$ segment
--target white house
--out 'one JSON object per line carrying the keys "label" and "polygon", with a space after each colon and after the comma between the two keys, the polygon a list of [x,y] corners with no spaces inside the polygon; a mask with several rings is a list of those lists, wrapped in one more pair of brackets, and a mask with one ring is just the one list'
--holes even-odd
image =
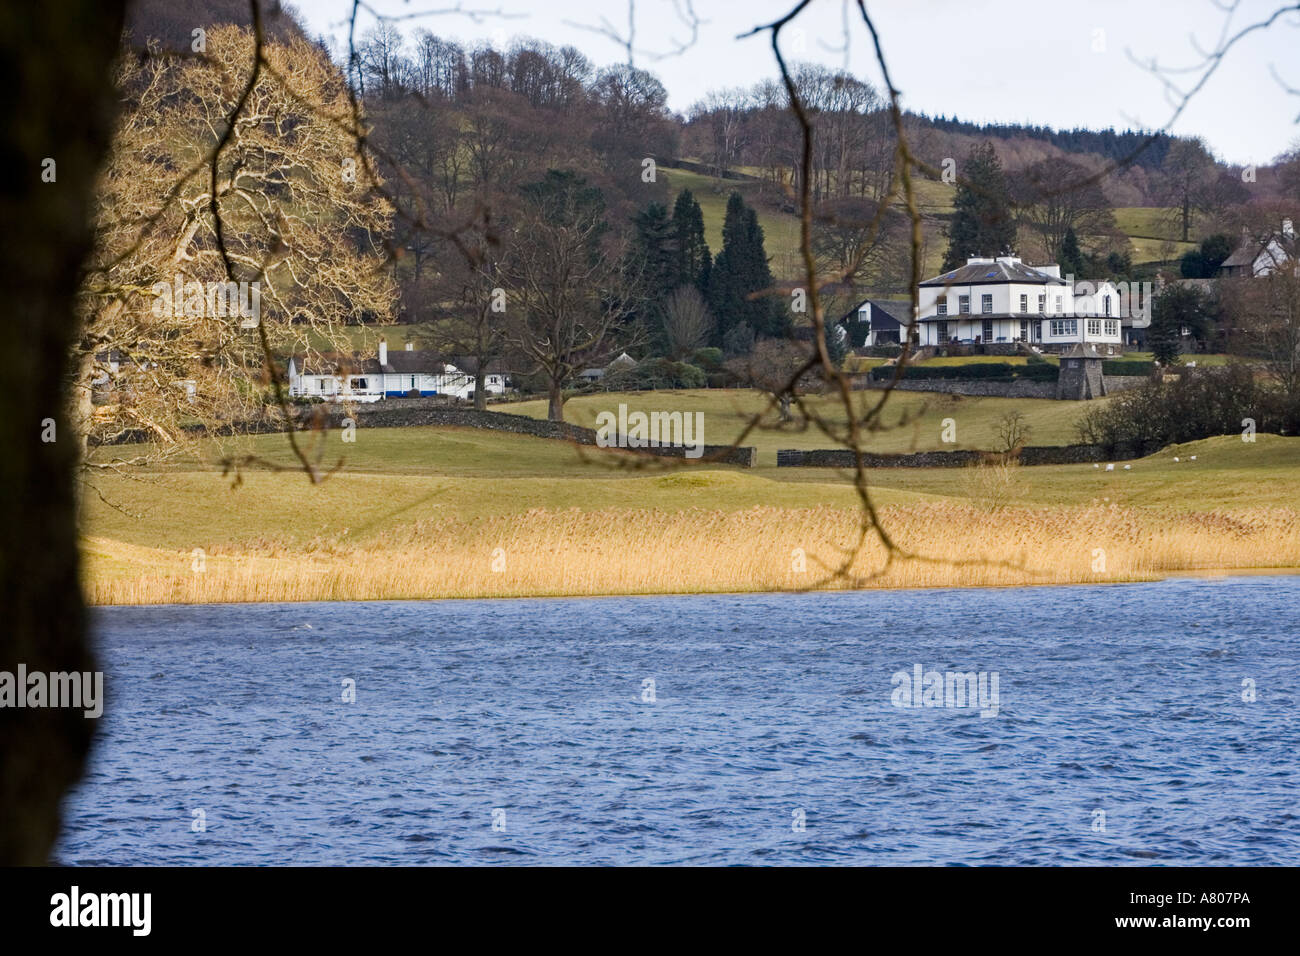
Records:
{"label": "white house", "polygon": [[[295,356],[290,359],[288,373],[290,396],[295,397],[318,397],[330,401],[373,402],[388,398],[408,397],[413,392],[423,396],[444,395],[462,399],[473,398],[475,386],[472,361],[460,360],[467,370],[450,363],[436,353],[425,350],[416,350],[408,343],[404,350],[389,353],[386,341],[380,340],[377,358],[363,358],[358,355],[311,358]],[[503,369],[490,365],[485,380],[485,390],[491,394],[501,394],[509,384],[508,375]]]}
{"label": "white house", "polygon": [[1244,234],[1239,245],[1220,267],[1220,276],[1260,277],[1269,275],[1299,254],[1293,223],[1292,219],[1283,219],[1280,231],[1258,236]]}
{"label": "white house", "polygon": [[867,323],[867,330],[862,343],[866,346],[877,346],[891,344],[901,344],[910,320],[911,308],[910,301],[868,298],[863,300],[842,318],[842,322],[856,317],[857,321]]}
{"label": "white house", "polygon": [[1013,256],[990,258],[969,258],[964,266],[919,283],[919,345],[939,346],[955,343],[1013,347],[1019,341],[1050,351],[1088,341],[1104,351],[1118,351],[1122,340],[1120,294],[1110,281],[1072,283],[1061,277],[1059,265],[1030,266]]}

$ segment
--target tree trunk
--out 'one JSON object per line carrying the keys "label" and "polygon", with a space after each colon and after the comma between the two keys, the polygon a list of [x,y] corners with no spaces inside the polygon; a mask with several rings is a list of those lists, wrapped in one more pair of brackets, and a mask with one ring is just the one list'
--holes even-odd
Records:
{"label": "tree trunk", "polygon": [[558,381],[551,381],[549,386],[548,417],[551,421],[560,422],[564,421],[563,412],[564,399],[562,383]]}
{"label": "tree trunk", "polygon": [[[30,672],[82,672],[96,669],[87,640],[79,577],[74,484],[78,441],[69,419],[69,356],[78,331],[75,303],[80,265],[90,248],[91,194],[111,136],[114,98],[111,69],[123,25],[124,0],[50,0],[37,4],[0,5],[0,61],[7,65],[5,124],[0,140],[8,170],[0,196],[0,257],[12,264],[7,316],[11,354],[5,387],[0,394],[0,570],[0,604],[7,618],[0,632],[0,670],[15,674],[20,662]],[[78,708],[0,708],[0,864],[44,864],[58,835],[60,800],[83,772],[95,725]],[[44,180],[53,160],[54,182]]]}
{"label": "tree trunk", "polygon": [[477,360],[477,365],[475,375],[474,408],[479,411],[486,411],[486,362],[481,358]]}

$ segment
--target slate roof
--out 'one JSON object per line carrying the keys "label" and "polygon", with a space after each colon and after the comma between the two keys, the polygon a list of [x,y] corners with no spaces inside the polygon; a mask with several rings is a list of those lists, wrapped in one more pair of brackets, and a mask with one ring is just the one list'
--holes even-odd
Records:
{"label": "slate roof", "polygon": [[1106,357],[1096,351],[1095,347],[1090,343],[1075,343],[1070,350],[1061,355],[1061,359],[1079,358],[1094,359],[1105,359]]}
{"label": "slate roof", "polygon": [[381,367],[376,356],[364,357],[355,352],[350,355],[339,353],[328,353],[312,356],[293,356],[294,363],[300,375],[332,375],[344,368],[348,374],[443,374],[448,361],[443,355],[430,350],[390,350],[387,356],[388,362]]}
{"label": "slate roof", "polygon": [[976,284],[980,285],[1009,283],[1053,285],[1068,285],[1067,281],[1020,262],[995,261],[982,263],[969,263],[947,273],[921,282],[920,287],[926,287]]}
{"label": "slate roof", "polygon": [[890,300],[871,297],[867,297],[857,303],[841,318],[841,322],[855,318],[857,314],[865,305],[869,304],[884,312],[900,324],[904,324],[908,321],[911,314],[911,300]]}
{"label": "slate roof", "polygon": [[1277,242],[1286,256],[1295,257],[1298,248],[1295,240],[1287,238],[1279,233],[1273,233],[1263,237],[1245,237],[1229,257],[1223,261],[1220,268],[1251,267],[1257,259],[1273,242]]}

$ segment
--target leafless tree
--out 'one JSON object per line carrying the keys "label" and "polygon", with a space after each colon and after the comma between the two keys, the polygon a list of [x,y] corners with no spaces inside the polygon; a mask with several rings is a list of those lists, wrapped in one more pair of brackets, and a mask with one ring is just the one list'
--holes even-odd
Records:
{"label": "leafless tree", "polygon": [[[316,341],[341,342],[344,324],[364,318],[383,321],[390,317],[394,290],[382,270],[392,214],[385,200],[359,180],[360,156],[354,140],[336,126],[349,109],[336,73],[321,51],[302,39],[264,46],[266,68],[253,80],[249,71],[257,41],[247,29],[227,25],[208,31],[205,57],[182,59],[160,55],[122,58],[117,84],[126,102],[96,199],[96,246],[81,290],[82,320],[74,409],[76,430],[83,442],[109,443],[142,432],[151,441],[131,443],[126,458],[116,452],[82,457],[88,468],[104,468],[184,449],[187,423],[228,424],[259,412],[268,378],[265,344],[280,354],[306,349],[310,332]],[[208,157],[224,134],[227,142],[214,164],[195,164],[193,157]],[[226,121],[244,89],[238,121]]]}
{"label": "leafless tree", "polygon": [[548,415],[552,421],[563,421],[564,389],[583,366],[608,353],[624,322],[635,310],[638,283],[628,274],[619,240],[609,236],[600,194],[572,173],[550,172],[545,180],[531,189],[513,225],[512,237],[501,268],[509,291],[507,334],[510,345],[534,364],[546,380],[548,391]]}
{"label": "leafless tree", "polygon": [[673,291],[664,302],[664,327],[671,357],[676,359],[688,356],[707,342],[713,331],[715,323],[702,296],[695,286],[685,285]]}

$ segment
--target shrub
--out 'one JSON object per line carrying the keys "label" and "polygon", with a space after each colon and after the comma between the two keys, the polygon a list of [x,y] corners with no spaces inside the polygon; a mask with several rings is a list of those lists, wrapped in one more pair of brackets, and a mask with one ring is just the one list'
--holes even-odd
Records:
{"label": "shrub", "polygon": [[687,388],[705,388],[709,381],[703,369],[684,362],[674,362],[666,358],[648,358],[633,367],[608,373],[602,381],[602,387],[607,391]]}
{"label": "shrub", "polygon": [[1056,382],[1059,378],[1060,370],[1058,365],[1043,361],[1045,362],[1030,364],[1017,368],[1017,377],[1036,382]]}
{"label": "shrub", "polygon": [[1154,363],[1150,361],[1138,360],[1108,360],[1103,362],[1103,374],[1114,376],[1150,376],[1154,369]]}
{"label": "shrub", "polygon": [[720,348],[712,347],[705,347],[695,351],[690,358],[692,364],[707,372],[716,372],[721,369],[723,360],[723,353]]}
{"label": "shrub", "polygon": [[1131,444],[1158,447],[1241,432],[1243,419],[1254,419],[1258,431],[1293,433],[1297,426],[1296,409],[1283,400],[1281,393],[1260,385],[1252,369],[1238,364],[1223,367],[1183,369],[1177,379],[1155,379],[1137,388],[1118,393],[1104,405],[1090,405],[1076,426],[1081,441],[1114,450],[1118,445]]}
{"label": "shrub", "polygon": [[[1009,382],[1021,377],[1031,381],[1055,381],[1059,375],[1059,367],[1049,363],[1035,365],[1015,366],[1008,363],[973,363],[964,365],[936,366],[910,366],[905,369],[902,378],[910,380],[976,380]],[[893,366],[880,366],[872,370],[871,377],[877,380],[886,380],[894,376]]]}

